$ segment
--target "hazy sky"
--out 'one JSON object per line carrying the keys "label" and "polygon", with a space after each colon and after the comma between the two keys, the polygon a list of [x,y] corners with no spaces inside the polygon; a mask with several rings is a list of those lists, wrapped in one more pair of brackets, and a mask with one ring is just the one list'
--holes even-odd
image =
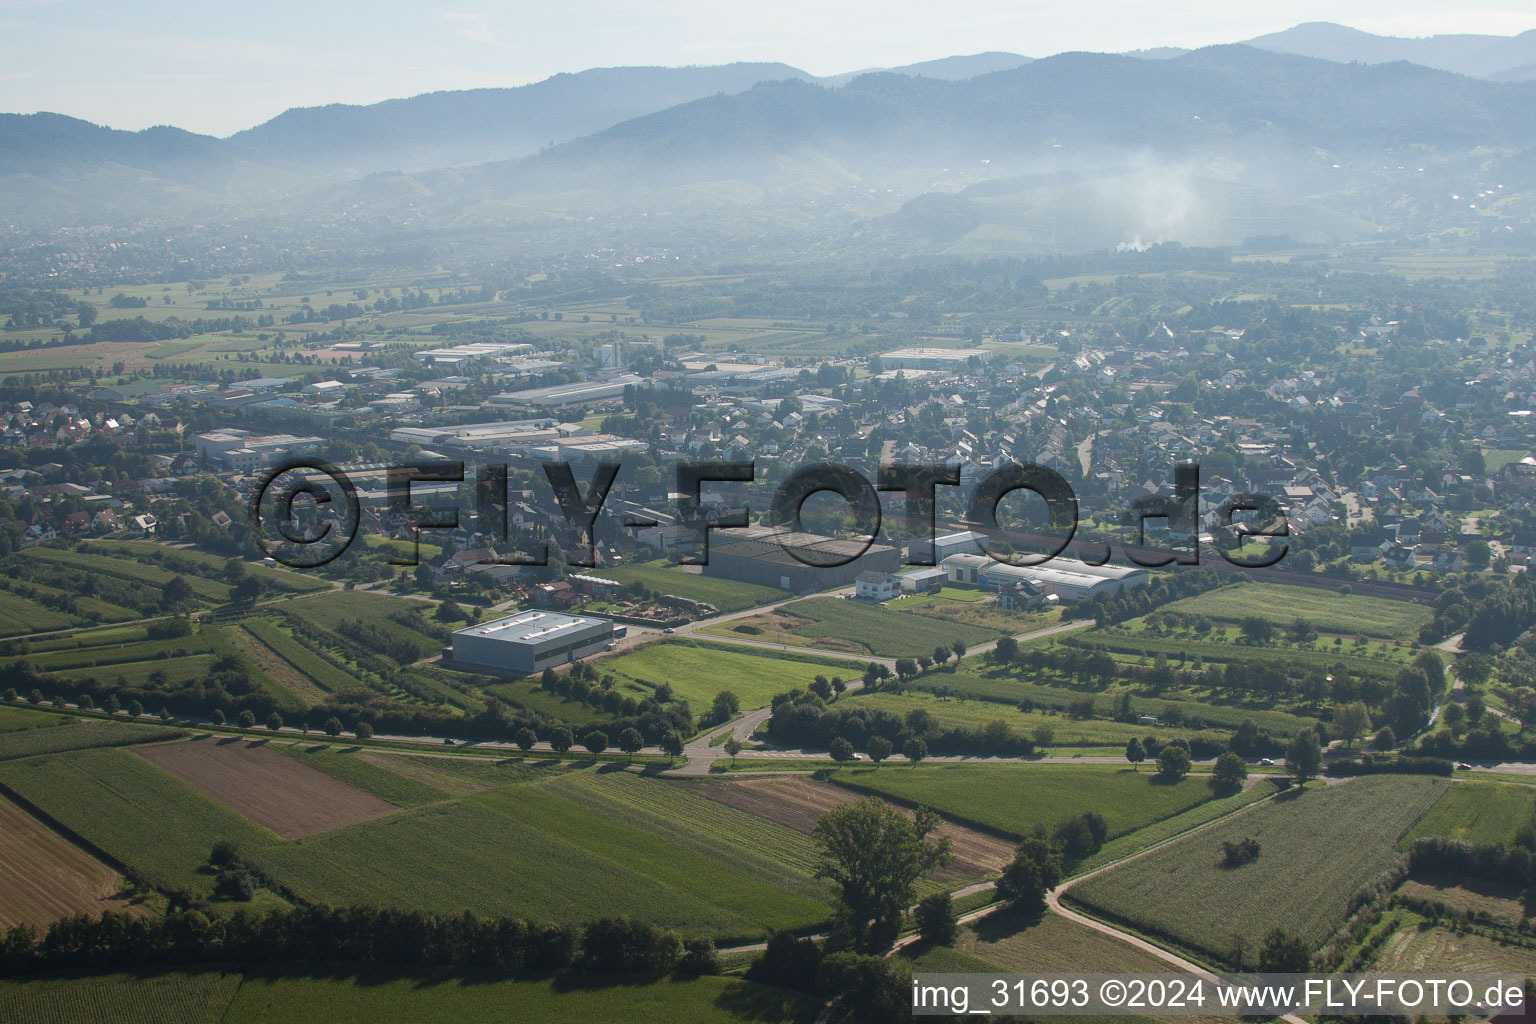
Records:
{"label": "hazy sky", "polygon": [[1328,20],[1383,34],[1406,35],[1471,32],[1511,35],[1536,26],[1531,0],[1472,0],[1457,6],[1441,0],[1158,0],[964,0],[942,3],[895,0],[639,0],[544,0],[538,3],[447,0],[426,4],[270,0],[233,3],[180,0],[0,0],[0,112],[58,111],[124,129],[167,123],[220,136],[260,122],[290,107],[335,102],[362,103],[440,89],[517,85],[592,66],[716,64],[739,60],[782,61],[816,74],[904,64],[955,54],[1001,49],[1038,57],[1068,50],[1116,51],[1165,45],[1195,46],[1236,41],[1305,21]]}

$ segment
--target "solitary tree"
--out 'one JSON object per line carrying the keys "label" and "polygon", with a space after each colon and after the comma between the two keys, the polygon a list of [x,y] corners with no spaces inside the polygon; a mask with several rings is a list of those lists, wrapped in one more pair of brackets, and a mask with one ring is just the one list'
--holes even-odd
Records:
{"label": "solitary tree", "polygon": [[833,739],[829,745],[829,752],[834,761],[841,763],[849,761],[854,759],[854,749],[850,741],[840,736]]}
{"label": "solitary tree", "polygon": [[1364,702],[1357,701],[1342,705],[1335,710],[1333,723],[1335,735],[1346,741],[1347,746],[1352,746],[1357,739],[1369,731],[1371,724],[1367,707]]}
{"label": "solitary tree", "polygon": [[1134,770],[1139,770],[1139,764],[1146,760],[1146,751],[1140,740],[1134,737],[1127,742],[1125,753],[1126,760],[1132,764]]}
{"label": "solitary tree", "polygon": [[914,916],[921,939],[932,945],[947,946],[954,944],[958,928],[951,895],[947,892],[938,892],[929,895],[918,903]]}
{"label": "solitary tree", "polygon": [[373,737],[374,733],[374,729],[371,723],[367,721],[358,721],[354,729],[354,733],[357,738],[365,740]]}
{"label": "solitary tree", "polygon": [[237,719],[239,727],[243,729],[250,729],[254,727],[255,723],[255,717],[253,712],[249,709],[244,709],[240,713]]}
{"label": "solitary tree", "polygon": [[1184,746],[1174,743],[1165,743],[1160,750],[1158,758],[1158,776],[1166,780],[1175,781],[1183,778],[1190,770],[1191,760],[1188,750]]}
{"label": "solitary tree", "polygon": [[343,730],[343,726],[339,718],[332,716],[326,720],[323,727],[326,734],[332,738],[339,737]]}
{"label": "solitary tree", "polygon": [[1018,645],[1017,640],[1009,636],[998,640],[994,649],[994,660],[1006,664],[1016,660],[1018,653]]}
{"label": "solitary tree", "polygon": [[873,736],[866,743],[866,752],[870,758],[877,766],[891,754],[893,746],[889,739],[881,736]]}
{"label": "solitary tree", "polygon": [[682,737],[674,730],[667,733],[662,737],[661,746],[670,759],[674,759],[682,755],[684,748]]}
{"label": "solitary tree", "polygon": [[582,745],[595,757],[605,751],[609,744],[609,739],[606,733],[600,730],[592,730],[582,738]]}
{"label": "solitary tree", "polygon": [[1298,784],[1303,784],[1317,774],[1322,760],[1322,751],[1315,729],[1302,729],[1296,733],[1288,748],[1286,759],[1286,766],[1295,776]]}
{"label": "solitary tree", "polygon": [[1013,859],[1005,869],[997,884],[998,893],[1024,911],[1036,913],[1044,909],[1046,895],[1059,883],[1061,876],[1061,858],[1048,841],[1039,837],[1023,840],[1018,846]]}
{"label": "solitary tree", "polygon": [[1249,774],[1248,766],[1241,756],[1231,751],[1225,751],[1217,758],[1213,770],[1211,785],[1218,789],[1234,790],[1240,787]]}
{"label": "solitary tree", "polygon": [[906,756],[913,768],[928,755],[928,749],[925,741],[919,737],[913,736],[904,741],[902,753]]}
{"label": "solitary tree", "polygon": [[742,743],[732,734],[725,740],[723,750],[730,758],[734,767],[736,757],[743,748]]}
{"label": "solitary tree", "polygon": [[967,647],[964,641],[957,639],[952,643],[951,647],[954,653],[954,656],[957,662],[963,659],[967,651]]}
{"label": "solitary tree", "polygon": [[265,724],[269,731],[276,732],[280,731],[284,725],[282,716],[278,712],[274,711],[267,717]]}
{"label": "solitary tree", "polygon": [[905,908],[913,902],[913,889],[919,877],[949,861],[951,843],[947,836],[932,841],[927,837],[940,825],[937,815],[923,807],[911,818],[877,797],[867,797],[827,811],[819,818],[812,835],[821,850],[816,876],[833,881],[840,888],[844,923],[857,942],[864,942],[870,935],[872,921],[876,938],[894,937]]}
{"label": "solitary tree", "polygon": [[514,741],[521,750],[528,751],[532,749],[537,742],[537,735],[533,729],[525,726],[517,731],[514,737]]}

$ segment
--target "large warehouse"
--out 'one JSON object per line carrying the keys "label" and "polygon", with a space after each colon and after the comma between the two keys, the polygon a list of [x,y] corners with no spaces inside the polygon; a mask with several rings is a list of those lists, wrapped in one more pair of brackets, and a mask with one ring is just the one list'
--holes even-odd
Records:
{"label": "large warehouse", "polygon": [[[900,569],[900,551],[890,545],[872,544],[865,551],[863,541],[837,539],[806,533],[787,532],[767,527],[752,527],[715,533],[703,574],[797,592],[808,592],[852,584],[860,573],[867,571],[894,573]],[[857,555],[862,549],[864,554],[841,566],[828,566],[823,563]],[[793,548],[807,560],[824,564],[807,565],[784,548]]]}
{"label": "large warehouse", "polygon": [[1057,557],[1038,565],[1014,567],[985,555],[953,554],[941,562],[950,582],[973,585],[996,590],[1006,584],[1020,581],[1040,584],[1050,594],[1066,602],[1075,602],[1103,593],[1112,595],[1125,588],[1146,582],[1150,576],[1144,568],[1093,565],[1069,558]]}
{"label": "large warehouse", "polygon": [[475,671],[487,671],[509,675],[528,675],[604,650],[613,637],[613,625],[610,620],[591,616],[573,616],[555,612],[530,610],[455,631],[448,654],[452,667]]}

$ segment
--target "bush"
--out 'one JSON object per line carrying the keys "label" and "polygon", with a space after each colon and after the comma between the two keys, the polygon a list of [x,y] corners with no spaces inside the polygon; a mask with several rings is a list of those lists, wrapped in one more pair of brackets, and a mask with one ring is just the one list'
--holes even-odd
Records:
{"label": "bush", "polygon": [[672,970],[680,959],[682,947],[676,935],[647,924],[624,917],[599,919],[587,925],[583,935],[581,965],[586,970],[604,974],[662,973]]}
{"label": "bush", "polygon": [[684,951],[675,968],[675,974],[683,976],[719,975],[722,971],[722,965],[715,949],[713,942],[707,939],[691,939],[684,944]]}
{"label": "bush", "polygon": [[786,932],[776,932],[768,939],[764,953],[753,962],[745,973],[747,980],[762,984],[809,993],[815,991],[822,960],[821,951],[814,941],[807,939],[798,939]]}
{"label": "bush", "polygon": [[1261,848],[1258,841],[1249,836],[1237,842],[1222,840],[1223,859],[1221,865],[1226,868],[1236,868],[1250,863],[1258,858]]}

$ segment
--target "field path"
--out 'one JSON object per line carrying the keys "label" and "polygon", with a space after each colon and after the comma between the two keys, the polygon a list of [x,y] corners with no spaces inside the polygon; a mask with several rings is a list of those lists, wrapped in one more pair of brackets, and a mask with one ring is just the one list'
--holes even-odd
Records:
{"label": "field path", "polygon": [[[1075,923],[1124,942],[1186,972],[1213,982],[1217,976],[1208,969],[1138,936],[1072,910],[1062,905],[1060,897],[1076,884],[1122,866],[1182,839],[1235,817],[1275,799],[1270,796],[1245,805],[1231,812],[1178,833],[1124,858],[1064,881],[1045,898],[1049,911]],[[988,916],[1007,905],[998,903],[961,916],[958,922],[968,924]],[[995,882],[982,882],[956,891],[953,895],[960,897],[995,888]],[[893,952],[918,942],[916,934],[901,938],[893,947]],[[1287,1014],[1278,1018],[1289,1024],[1309,1024],[1298,1015]]]}

